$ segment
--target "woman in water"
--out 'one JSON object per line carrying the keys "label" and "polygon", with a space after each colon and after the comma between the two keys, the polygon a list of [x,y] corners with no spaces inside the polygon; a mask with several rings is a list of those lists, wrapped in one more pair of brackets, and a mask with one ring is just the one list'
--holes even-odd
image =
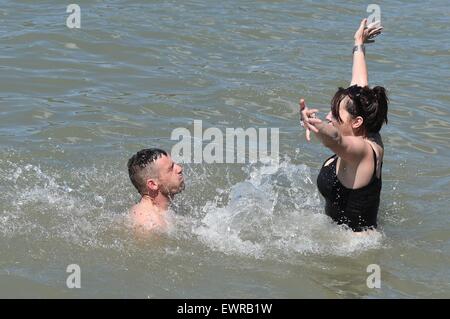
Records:
{"label": "woman in water", "polygon": [[316,109],[307,109],[304,99],[300,100],[301,125],[305,127],[307,140],[310,141],[310,131],[314,132],[320,141],[336,154],[324,161],[317,180],[318,188],[326,202],[325,211],[335,222],[349,226],[353,231],[357,232],[377,228],[377,216],[380,199],[381,185],[381,173],[384,150],[379,132],[383,124],[387,122],[388,101],[385,89],[379,86],[369,89],[364,43],[374,42],[373,38],[381,33],[382,27],[371,26],[367,27],[367,19],[363,19],[354,37],[352,80],[349,88],[338,89],[331,101],[331,110],[326,117],[327,123],[315,117]]}

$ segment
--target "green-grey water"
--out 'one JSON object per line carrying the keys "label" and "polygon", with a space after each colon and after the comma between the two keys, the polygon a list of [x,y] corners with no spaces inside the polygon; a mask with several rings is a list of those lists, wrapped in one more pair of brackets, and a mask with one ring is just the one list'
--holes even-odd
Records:
{"label": "green-grey water", "polygon": [[[303,96],[310,106],[320,107],[322,116],[328,111],[330,99],[338,86],[347,86],[351,76],[352,36],[369,3],[336,1],[77,1],[81,8],[81,29],[69,29],[66,25],[66,5],[59,1],[20,1],[0,1],[0,146],[0,297],[175,298],[381,298],[450,297],[450,199],[450,97],[448,90],[450,75],[450,8],[447,1],[379,1],[384,34],[367,47],[370,84],[386,86],[390,95],[389,123],[382,131],[385,147],[382,199],[379,215],[379,234],[357,238],[351,232],[333,224],[323,213],[323,203],[315,184],[319,167],[330,152],[317,142],[307,143],[298,122],[298,99]],[[280,161],[279,165],[221,164],[185,164],[186,189],[175,201],[171,212],[176,224],[169,233],[138,241],[126,225],[127,209],[139,199],[125,172],[127,159],[137,150],[148,147],[172,148],[171,132],[180,126],[192,130],[193,120],[203,120],[203,128],[280,128]],[[67,289],[67,265],[78,264],[81,269],[81,289]],[[366,284],[369,264],[379,264],[381,271],[381,288],[370,289]]]}

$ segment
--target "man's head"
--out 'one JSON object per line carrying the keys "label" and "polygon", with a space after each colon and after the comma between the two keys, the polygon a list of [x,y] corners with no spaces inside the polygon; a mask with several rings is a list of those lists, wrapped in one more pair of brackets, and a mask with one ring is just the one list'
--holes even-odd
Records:
{"label": "man's head", "polygon": [[144,149],[138,152],[129,159],[128,164],[128,170],[130,179],[133,184],[141,195],[141,196],[146,195],[155,196],[159,193],[167,197],[172,197],[184,189],[184,179],[182,173],[183,170],[181,166],[173,162],[169,154],[168,154],[163,150],[155,148],[150,149]]}

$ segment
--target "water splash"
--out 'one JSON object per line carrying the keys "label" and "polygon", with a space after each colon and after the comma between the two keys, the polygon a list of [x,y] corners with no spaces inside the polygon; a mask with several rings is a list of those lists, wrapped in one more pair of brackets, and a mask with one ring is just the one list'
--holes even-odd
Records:
{"label": "water splash", "polygon": [[0,175],[2,186],[1,198],[0,235],[10,239],[20,237],[25,237],[32,241],[37,240],[60,240],[83,247],[112,247],[119,248],[123,246],[120,241],[112,239],[110,234],[122,226],[124,214],[124,200],[114,196],[123,186],[121,181],[125,176],[105,172],[94,167],[89,169],[71,169],[65,172],[60,172],[54,169],[48,171],[39,165],[27,164],[20,164],[4,160],[0,166]]}
{"label": "water splash", "polygon": [[258,258],[295,258],[298,254],[347,255],[358,253],[365,250],[380,247],[382,234],[375,232],[369,235],[358,236],[344,226],[337,226],[323,212],[323,205],[318,194],[316,186],[312,181],[310,169],[304,165],[295,165],[287,159],[278,165],[266,165],[250,168],[247,180],[235,184],[225,193],[229,194],[229,202],[225,205],[221,205],[218,200],[208,201],[203,208],[204,215],[199,226],[194,231],[199,237],[201,241],[212,249],[221,251],[227,254],[237,254],[251,256]]}
{"label": "water splash", "polygon": [[[345,227],[335,225],[323,212],[323,206],[310,169],[302,164],[294,164],[287,158],[279,164],[268,163],[257,166],[244,166],[239,175],[242,181],[232,182],[229,178],[227,186],[213,190],[210,182],[217,179],[217,173],[202,167],[193,168],[187,179],[192,188],[187,190],[188,196],[181,197],[174,207],[176,227],[168,233],[170,240],[200,242],[213,251],[257,258],[290,258],[295,260],[300,255],[314,254],[325,255],[347,255],[380,247],[382,236],[379,232],[369,236],[359,237]],[[118,174],[116,169],[108,167],[62,168],[43,168],[39,165],[1,161],[0,176],[2,184],[1,200],[0,233],[3,238],[13,239],[21,236],[30,241],[39,240],[58,240],[87,249],[105,248],[125,252],[133,243],[134,238],[126,226],[127,210],[135,197],[125,172]]]}

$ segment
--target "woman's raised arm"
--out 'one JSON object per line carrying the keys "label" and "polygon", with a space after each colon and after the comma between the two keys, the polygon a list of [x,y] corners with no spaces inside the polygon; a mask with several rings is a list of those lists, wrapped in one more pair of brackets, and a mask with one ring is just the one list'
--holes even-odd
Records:
{"label": "woman's raised arm", "polygon": [[365,50],[364,43],[370,43],[374,42],[373,38],[379,34],[380,34],[383,27],[378,24],[380,23],[373,23],[366,27],[367,19],[363,19],[361,22],[359,27],[354,36],[354,40],[353,57],[352,78],[350,86],[355,85],[355,84],[362,87],[368,86],[368,74],[367,67],[365,59]]}

